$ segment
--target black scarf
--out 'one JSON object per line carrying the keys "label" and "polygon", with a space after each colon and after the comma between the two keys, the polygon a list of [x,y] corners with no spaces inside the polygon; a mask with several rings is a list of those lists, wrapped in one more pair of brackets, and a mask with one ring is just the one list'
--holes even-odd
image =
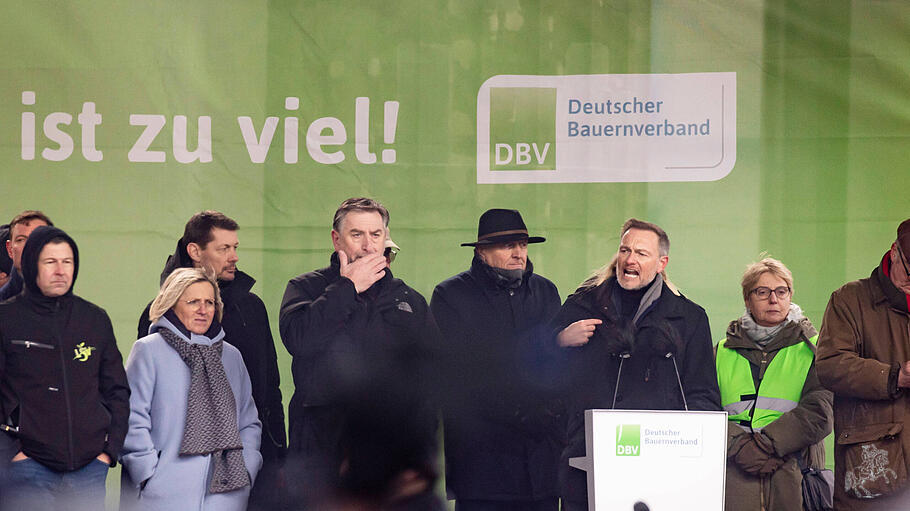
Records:
{"label": "black scarf", "polygon": [[221,493],[236,490],[251,484],[242,454],[243,446],[238,432],[236,402],[225,372],[221,357],[223,345],[221,340],[214,342],[211,346],[189,343],[176,333],[167,328],[157,330],[169,345],[173,347],[191,370],[191,380],[188,396],[184,433],[179,455],[212,455],[213,471],[208,491],[212,493]]}

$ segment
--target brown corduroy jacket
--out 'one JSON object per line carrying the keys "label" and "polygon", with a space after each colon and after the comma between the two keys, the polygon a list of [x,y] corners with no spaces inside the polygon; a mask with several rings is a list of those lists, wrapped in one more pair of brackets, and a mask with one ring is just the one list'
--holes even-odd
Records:
{"label": "brown corduroy jacket", "polygon": [[833,293],[828,304],[819,338],[816,366],[820,382],[834,392],[835,442],[835,508],[839,510],[873,509],[880,511],[895,509],[910,510],[910,492],[906,483],[910,460],[910,415],[907,411],[910,395],[910,389],[898,389],[896,384],[898,367],[910,358],[910,316],[892,306],[887,297],[886,288],[893,293],[895,289],[880,266],[867,278],[848,283]]}

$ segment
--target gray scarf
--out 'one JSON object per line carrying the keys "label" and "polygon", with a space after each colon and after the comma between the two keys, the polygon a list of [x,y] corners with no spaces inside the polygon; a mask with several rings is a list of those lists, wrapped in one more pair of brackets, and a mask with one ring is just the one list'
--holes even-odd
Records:
{"label": "gray scarf", "polygon": [[661,295],[663,284],[663,277],[659,274],[657,274],[645,293],[642,297],[639,307],[633,318],[633,323],[637,325],[638,321],[642,316]]}
{"label": "gray scarf", "polygon": [[212,455],[213,471],[208,489],[209,493],[221,493],[236,490],[251,484],[242,453],[243,446],[239,435],[237,423],[236,402],[225,372],[221,357],[223,342],[219,340],[209,346],[202,344],[192,344],[167,328],[157,330],[169,345],[175,349],[191,371],[191,381],[188,396],[184,433],[180,449],[180,455]]}
{"label": "gray scarf", "polygon": [[786,319],[777,325],[769,327],[758,325],[752,317],[750,312],[746,310],[741,318],[741,324],[743,332],[747,337],[763,348],[778,334],[788,322],[799,322],[804,316],[800,307],[794,303],[791,303],[789,312]]}

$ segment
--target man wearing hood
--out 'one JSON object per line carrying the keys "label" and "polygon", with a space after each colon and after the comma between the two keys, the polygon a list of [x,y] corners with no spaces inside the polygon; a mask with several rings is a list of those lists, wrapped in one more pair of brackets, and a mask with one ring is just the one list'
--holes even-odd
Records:
{"label": "man wearing hood", "polygon": [[570,511],[588,510],[589,489],[585,472],[568,466],[569,458],[586,456],[584,411],[591,409],[686,410],[721,410],[721,405],[708,320],[705,310],[682,295],[666,278],[665,270],[669,260],[670,239],[664,230],[655,224],[631,218],[622,227],[619,247],[612,260],[583,283],[565,302],[553,322],[556,340],[566,363],[564,373],[567,378],[567,445],[560,462],[560,480],[563,509]]}
{"label": "man wearing hood", "polygon": [[[388,232],[389,211],[380,203],[368,198],[347,198],[335,212],[331,237],[334,249],[328,267],[302,274],[289,281],[282,302],[279,323],[282,340],[293,358],[292,369],[296,389],[289,408],[289,486],[300,504],[317,508],[338,495],[374,494],[384,487],[392,493],[405,480],[415,495],[431,491],[434,476],[435,450],[435,411],[427,394],[431,354],[439,335],[423,296],[392,275],[383,253]],[[397,448],[395,435],[386,435],[381,429],[390,425],[407,432],[408,443]],[[378,402],[387,404],[381,409],[382,425],[367,427],[364,422]]]}
{"label": "man wearing hood", "polygon": [[818,342],[816,367],[821,384],[834,392],[835,474],[834,507],[839,510],[905,510],[910,508],[910,490],[906,484],[910,467],[910,380],[910,261],[910,218],[899,225],[896,239],[869,277],[848,283],[832,293],[823,320]]}
{"label": "man wearing hood", "polygon": [[557,465],[561,448],[560,427],[552,392],[541,372],[546,366],[547,324],[560,307],[560,297],[554,284],[534,272],[528,256],[528,244],[546,241],[543,237],[530,236],[519,211],[505,209],[490,209],[480,217],[476,241],[461,244],[475,248],[470,269],[448,279],[435,287],[430,306],[443,337],[449,387],[444,403],[446,482],[449,497],[455,499],[457,511],[558,510]]}
{"label": "man wearing hood", "polygon": [[[237,268],[238,226],[236,221],[217,211],[203,211],[190,218],[185,227],[183,237],[178,240],[175,253],[169,256],[160,277],[161,284],[178,267],[202,267],[210,269],[216,274],[223,304],[222,326],[225,332],[225,339],[240,351],[250,377],[253,397],[263,429],[260,451],[265,462],[250,496],[250,509],[281,509],[284,504],[285,485],[282,468],[286,452],[286,435],[276,351],[265,306],[261,299],[250,291],[255,282],[253,278]],[[149,335],[149,303],[139,320],[138,339]]]}
{"label": "man wearing hood", "polygon": [[7,281],[0,289],[0,302],[21,293],[23,288],[23,281],[20,262],[22,252],[31,232],[38,227],[44,225],[54,226],[49,218],[40,211],[34,210],[25,210],[12,219],[8,227],[9,231],[4,244],[4,249],[12,262],[11,272],[7,272],[9,277]]}
{"label": "man wearing hood", "polygon": [[2,505],[11,510],[103,509],[107,470],[116,463],[128,426],[130,391],[110,320],[104,310],[73,294],[72,288],[78,272],[79,256],[75,241],[61,230],[47,225],[33,230],[20,256],[25,291],[0,306],[0,420],[5,434],[12,434],[18,441],[18,453],[12,458],[2,490]]}

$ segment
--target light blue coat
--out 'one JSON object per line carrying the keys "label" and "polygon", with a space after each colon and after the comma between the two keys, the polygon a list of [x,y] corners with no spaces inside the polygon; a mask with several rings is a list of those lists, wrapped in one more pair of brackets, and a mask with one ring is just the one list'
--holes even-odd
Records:
{"label": "light blue coat", "polygon": [[[209,494],[207,490],[211,471],[211,455],[180,456],[179,451],[183,436],[191,375],[189,367],[156,330],[166,327],[191,343],[210,345],[224,337],[223,329],[212,339],[195,333],[188,339],[163,316],[151,326],[149,335],[135,342],[126,364],[126,370],[131,390],[129,428],[121,455],[123,467],[121,486],[121,508],[125,510],[168,510],[242,511],[246,509],[250,487],[226,493]],[[252,482],[263,465],[260,453],[261,425],[252,397],[250,380],[240,353],[235,347],[225,342],[222,353],[222,363],[236,401],[239,435],[243,445],[243,457]],[[140,483],[147,480],[145,487],[140,491]]]}

